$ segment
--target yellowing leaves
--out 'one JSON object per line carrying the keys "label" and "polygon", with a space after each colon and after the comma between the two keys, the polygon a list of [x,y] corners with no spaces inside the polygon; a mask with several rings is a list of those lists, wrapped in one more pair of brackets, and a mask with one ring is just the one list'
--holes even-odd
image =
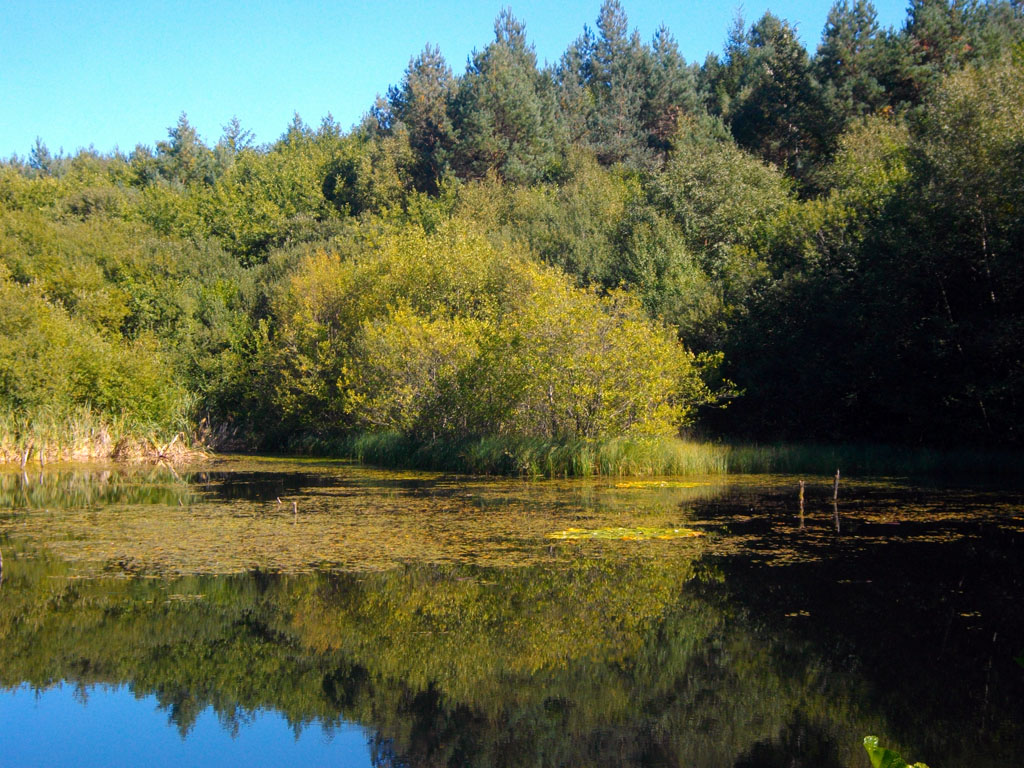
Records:
{"label": "yellowing leaves", "polygon": [[636,298],[623,290],[602,295],[575,287],[565,274],[535,262],[514,247],[496,248],[471,224],[454,218],[429,235],[417,226],[384,228],[376,239],[364,242],[347,255],[320,253],[304,260],[278,299],[276,310],[283,323],[276,340],[279,350],[271,367],[278,371],[277,408],[298,426],[315,432],[350,428],[393,431],[419,439],[463,439],[487,434],[565,440],[623,436],[672,436],[690,417],[695,405],[715,399],[701,379],[702,362],[681,346],[674,332],[648,319]]}

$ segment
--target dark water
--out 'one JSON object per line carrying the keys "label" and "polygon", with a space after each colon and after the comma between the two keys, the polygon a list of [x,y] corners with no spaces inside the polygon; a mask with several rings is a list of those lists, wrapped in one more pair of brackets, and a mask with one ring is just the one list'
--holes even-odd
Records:
{"label": "dark water", "polygon": [[868,765],[861,743],[866,734],[931,767],[1024,765],[1024,502],[1019,491],[932,486],[898,481],[846,480],[834,505],[828,478],[808,478],[804,515],[800,516],[795,477],[687,478],[655,483],[487,480],[375,471],[340,464],[237,460],[190,472],[88,469],[0,474],[0,765],[697,766],[830,768]]}

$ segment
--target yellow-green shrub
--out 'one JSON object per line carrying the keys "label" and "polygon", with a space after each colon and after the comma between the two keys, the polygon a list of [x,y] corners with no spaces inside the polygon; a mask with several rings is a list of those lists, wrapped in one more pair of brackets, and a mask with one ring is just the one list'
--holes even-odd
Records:
{"label": "yellow-green shrub", "polygon": [[429,235],[416,227],[388,231],[350,258],[322,252],[304,261],[275,303],[280,325],[276,340],[277,402],[288,423],[309,432],[336,432],[351,428],[394,430],[425,439],[493,434],[570,438],[671,433],[688,420],[695,406],[714,398],[700,376],[703,364],[681,345],[672,331],[646,318],[636,298],[622,291],[606,296],[576,288],[562,272],[539,265],[513,249],[498,250],[473,228],[455,219]]}
{"label": "yellow-green shrub", "polygon": [[44,298],[33,285],[20,285],[10,280],[8,269],[0,264],[0,349],[0,409],[29,423],[40,414],[56,417],[82,406],[119,418],[125,417],[135,424],[169,428],[179,421],[187,402],[185,391],[175,382],[172,370],[153,337],[143,336],[132,342],[120,342],[102,333]]}

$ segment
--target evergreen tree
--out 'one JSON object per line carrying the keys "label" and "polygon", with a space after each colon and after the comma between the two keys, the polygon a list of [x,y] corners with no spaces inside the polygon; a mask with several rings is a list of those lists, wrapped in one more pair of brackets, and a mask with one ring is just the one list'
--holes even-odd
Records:
{"label": "evergreen tree", "polygon": [[890,63],[887,87],[892,91],[892,103],[897,104],[916,105],[922,102],[941,80],[943,76],[959,69],[974,56],[969,33],[971,15],[976,3],[971,0],[911,0],[904,28],[890,40]]}
{"label": "evergreen tree", "polygon": [[595,105],[589,121],[590,141],[600,160],[607,164],[628,160],[635,162],[642,161],[646,143],[642,128],[642,113],[644,102],[643,75],[643,48],[638,34],[629,32],[626,14],[617,0],[604,0],[597,22],[598,35],[595,41],[588,69],[589,84]]}
{"label": "evergreen tree", "polygon": [[652,43],[643,60],[643,80],[645,91],[640,116],[642,127],[647,137],[648,146],[663,155],[669,149],[671,136],[675,133],[680,115],[694,113],[697,107],[698,100],[694,75],[679,52],[677,42],[668,29],[662,24],[655,33]]}
{"label": "evergreen tree", "polygon": [[182,112],[176,124],[168,130],[169,141],[157,142],[157,162],[162,176],[169,180],[176,181],[187,186],[198,183],[211,184],[215,181],[215,165],[212,153],[201,140],[196,130],[190,123],[186,114]]}
{"label": "evergreen tree", "polygon": [[220,144],[223,144],[231,153],[236,154],[246,149],[254,147],[254,134],[249,130],[243,128],[237,117],[232,117],[228,124],[223,127],[223,135]]}
{"label": "evergreen tree", "polygon": [[41,175],[52,175],[58,170],[62,158],[53,155],[41,138],[37,137],[29,156],[29,167]]}
{"label": "evergreen tree", "polygon": [[449,104],[455,85],[451,69],[436,46],[427,45],[421,54],[410,61],[401,85],[388,90],[388,114],[381,118],[382,124],[393,128],[399,122],[407,130],[410,144],[418,159],[414,174],[416,188],[429,193],[437,192],[439,181],[447,168],[456,133],[449,115]]}
{"label": "evergreen tree", "polygon": [[569,137],[590,147],[604,165],[623,162],[636,167],[649,167],[664,159],[679,116],[696,110],[698,99],[694,74],[680,54],[675,40],[665,27],[658,28],[650,46],[643,44],[635,31],[629,32],[626,14],[617,0],[606,0],[601,8],[596,33],[588,28],[567,50],[554,74],[557,82],[561,120]]}
{"label": "evergreen tree", "polygon": [[552,73],[557,89],[558,123],[562,126],[572,144],[582,145],[587,142],[588,118],[594,107],[589,88],[589,70],[594,44],[593,33],[585,25],[583,34],[570,44]]}
{"label": "evergreen tree", "polygon": [[454,152],[453,164],[462,177],[480,178],[493,170],[506,180],[521,183],[539,180],[548,164],[553,161],[556,132],[553,120],[554,105],[550,87],[545,87],[546,77],[537,71],[535,50],[526,42],[525,27],[507,10],[503,10],[495,22],[495,41],[473,56],[466,74],[460,81],[453,105],[453,116],[459,139]]}
{"label": "evergreen tree", "polygon": [[823,89],[823,97],[827,122],[824,127],[830,151],[850,120],[876,111],[887,103],[886,92],[879,79],[881,72],[883,39],[877,22],[876,11],[870,0],[838,0],[830,10],[814,62],[814,72]]}
{"label": "evergreen tree", "polygon": [[708,112],[715,116],[725,119],[731,110],[733,101],[739,94],[749,76],[746,71],[751,68],[750,39],[742,13],[737,13],[729,30],[723,48],[724,58],[720,59],[717,54],[709,53],[698,75],[698,87]]}
{"label": "evergreen tree", "polygon": [[240,152],[254,148],[254,134],[250,131],[243,128],[237,116],[233,116],[229,122],[222,127],[223,133],[221,138],[213,150],[218,170],[218,176],[224,173],[235,161]]}
{"label": "evergreen tree", "polygon": [[740,75],[730,86],[735,89],[725,115],[737,143],[781,167],[797,178],[806,178],[820,154],[821,94],[812,73],[809,59],[792,25],[767,12],[751,29],[745,43],[729,52],[731,76]]}

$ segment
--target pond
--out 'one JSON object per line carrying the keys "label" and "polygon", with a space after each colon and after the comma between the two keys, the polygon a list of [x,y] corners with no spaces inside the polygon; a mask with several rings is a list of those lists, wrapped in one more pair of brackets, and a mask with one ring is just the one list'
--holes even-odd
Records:
{"label": "pond", "polygon": [[[0,472],[0,766],[73,765],[614,766],[865,767],[864,735],[937,768],[1020,765],[1024,747],[1024,493],[1014,488],[950,486],[895,479],[844,479],[835,503],[830,477],[726,476],[655,480],[531,481],[375,470],[337,461],[229,459],[191,469],[66,467],[33,472]],[[798,480],[807,482],[801,513]]]}

